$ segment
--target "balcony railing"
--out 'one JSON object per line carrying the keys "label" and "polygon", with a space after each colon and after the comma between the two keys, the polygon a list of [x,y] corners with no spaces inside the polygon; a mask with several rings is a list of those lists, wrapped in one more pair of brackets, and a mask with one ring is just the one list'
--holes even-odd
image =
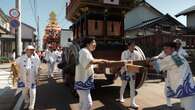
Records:
{"label": "balcony railing", "polygon": [[[68,4],[67,2],[66,9],[66,16],[69,20],[72,16],[73,18],[73,15],[82,3],[83,6],[84,5],[92,5],[97,6],[95,5],[100,6],[102,5],[103,6],[105,5],[104,0],[71,0]],[[135,4],[134,0],[120,0],[119,3],[118,7],[121,8],[132,8],[130,7],[135,5]],[[118,5],[114,4],[112,5],[117,6]],[[109,4],[111,5],[113,4]]]}

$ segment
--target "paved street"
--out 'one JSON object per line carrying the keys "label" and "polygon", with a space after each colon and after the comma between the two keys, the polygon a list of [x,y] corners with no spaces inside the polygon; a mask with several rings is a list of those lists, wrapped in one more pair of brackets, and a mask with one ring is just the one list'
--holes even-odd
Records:
{"label": "paved street", "polygon": [[[71,83],[74,82],[73,77],[64,76],[57,67],[62,68],[69,75],[77,71],[76,78],[78,82],[76,85],[78,88],[85,89],[91,87],[91,79],[92,68],[96,72],[95,77],[95,89],[90,91],[92,96],[93,105],[91,110],[132,110],[133,106],[139,105],[139,110],[182,110],[179,99],[171,99],[172,107],[167,107],[166,102],[165,91],[168,97],[179,97],[182,101],[182,107],[188,110],[195,110],[194,103],[195,86],[190,69],[195,77],[195,0],[185,0],[178,2],[180,0],[0,0],[0,110],[24,110],[28,109],[43,110],[79,110],[79,98]],[[128,83],[124,95],[125,100],[123,104],[119,99],[120,86],[124,87],[119,76],[113,82],[111,74],[123,69],[122,75],[124,79],[136,80],[136,85],[140,86],[137,82],[141,81],[143,85],[135,91],[136,95],[136,104],[130,99],[134,99],[133,94],[130,98],[130,88]],[[80,96],[81,108],[87,109],[84,102],[91,102],[91,98],[86,99],[86,95],[90,93],[81,91]],[[135,73],[139,78],[133,75],[129,78],[126,74]],[[162,78],[167,78],[166,90],[164,90],[165,83]],[[10,68],[12,63],[16,64],[17,69]],[[39,72],[39,82],[37,82],[37,69]],[[14,74],[9,70],[17,71],[19,74]],[[151,72],[146,75],[139,73],[146,72]],[[40,61],[42,62],[40,70]],[[53,70],[55,71],[53,76]]]}
{"label": "paved street", "polygon": [[[40,83],[37,89],[37,91],[36,110],[78,110],[78,98],[74,97],[70,89],[64,85],[61,78],[61,74],[57,73],[55,74],[55,78],[53,79],[49,79],[49,81],[46,74],[47,72],[46,68],[47,66],[46,65],[42,65],[43,69],[41,71],[41,78]],[[118,97],[119,87],[120,83],[120,79],[116,80],[114,84],[108,84],[104,79],[103,75],[96,75],[96,84],[96,88],[93,92],[92,90],[93,104],[93,110],[130,110],[129,105],[129,103],[130,99],[128,94],[128,90],[126,90],[125,96],[126,98],[125,103],[122,104],[115,101]],[[156,81],[146,81],[146,82],[142,88],[138,90],[139,93],[137,97],[137,102],[140,106],[140,110],[166,110],[165,106],[165,102],[163,94],[163,89],[164,83],[160,83],[157,79]],[[174,110],[180,110],[178,101],[177,100],[173,100],[175,106],[176,106]]]}
{"label": "paved street", "polygon": [[10,83],[11,82],[9,78],[10,74],[10,70],[8,66],[7,68],[7,64],[6,66],[2,65],[0,67],[0,85],[1,83],[0,87],[1,89],[6,87],[10,87],[11,86]]}
{"label": "paved street", "polygon": [[16,89],[12,87],[11,83],[11,79],[9,79],[10,73],[11,75],[10,70],[10,63],[6,63],[8,64],[0,64],[0,110],[10,110],[11,107],[15,105],[12,104],[14,104],[16,92]]}

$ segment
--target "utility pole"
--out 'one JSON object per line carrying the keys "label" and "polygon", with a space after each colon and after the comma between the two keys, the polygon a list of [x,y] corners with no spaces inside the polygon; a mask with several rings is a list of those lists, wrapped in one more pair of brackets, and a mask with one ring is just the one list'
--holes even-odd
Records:
{"label": "utility pole", "polygon": [[21,21],[21,0],[16,0],[15,2],[16,6],[16,10],[17,8],[20,13],[20,15],[18,19],[19,23],[20,23],[18,28],[16,30],[16,35],[17,33],[16,38],[16,43],[17,47],[16,45],[17,54],[16,52],[17,57],[20,56],[21,56],[22,52],[22,48],[23,50],[22,45],[21,32],[21,24],[22,26]]}
{"label": "utility pole", "polygon": [[39,15],[37,18],[37,44],[38,50],[41,50],[42,49],[40,43],[40,36],[39,23]]}

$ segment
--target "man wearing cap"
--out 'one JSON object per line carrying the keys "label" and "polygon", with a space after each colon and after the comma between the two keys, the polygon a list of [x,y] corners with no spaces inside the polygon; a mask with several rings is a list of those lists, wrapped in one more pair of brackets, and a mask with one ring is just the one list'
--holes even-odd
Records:
{"label": "man wearing cap", "polygon": [[30,110],[34,110],[35,101],[36,95],[36,85],[38,78],[38,71],[40,64],[40,59],[33,55],[35,50],[36,49],[32,46],[30,45],[28,46],[27,46],[25,50],[25,54],[20,57],[16,59],[16,64],[18,65],[19,69],[19,75],[18,84],[18,88],[22,88],[22,95],[24,96],[25,100],[24,99],[25,104],[25,108],[28,108]]}
{"label": "man wearing cap", "polygon": [[[187,58],[188,56],[187,52],[183,49],[182,44],[182,40],[178,39],[176,39],[173,41],[176,45],[176,50],[178,55],[182,57]],[[160,70],[159,63],[157,63],[159,60],[165,58],[167,56],[163,50],[159,55],[152,58],[155,70],[158,72],[156,73],[160,73]],[[171,98],[167,97],[166,98],[166,103],[169,109],[170,108],[172,107]],[[168,84],[167,80],[168,81],[166,77],[165,79],[165,96],[167,93],[166,92],[167,90],[166,85]]]}
{"label": "man wearing cap", "polygon": [[194,110],[195,106],[194,104],[195,102],[195,85],[194,81],[192,77],[192,73],[189,65],[185,58],[180,55],[179,54],[176,50],[177,48],[176,43],[170,42],[164,44],[164,53],[166,56],[158,62],[160,66],[160,70],[166,72],[167,82],[165,89],[166,95],[169,98],[176,98],[181,100],[181,104],[184,109],[187,110]]}

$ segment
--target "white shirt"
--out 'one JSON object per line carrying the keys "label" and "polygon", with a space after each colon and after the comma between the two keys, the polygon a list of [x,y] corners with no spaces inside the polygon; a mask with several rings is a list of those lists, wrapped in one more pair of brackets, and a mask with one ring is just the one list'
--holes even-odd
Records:
{"label": "white shirt", "polygon": [[94,68],[93,65],[89,65],[90,62],[94,59],[91,53],[88,49],[84,48],[80,50],[79,53],[79,63],[76,67],[75,81],[82,81],[83,83],[87,81],[90,76],[93,76],[94,72]]}
{"label": "white shirt", "polygon": [[23,55],[20,57],[16,59],[16,63],[19,67],[19,76],[20,82],[21,82],[26,86],[24,87],[28,87],[30,88],[32,84],[35,84],[36,82],[36,76],[38,73],[38,69],[41,63],[39,59],[37,57],[33,56],[32,55],[29,59],[26,54],[24,55]]}
{"label": "white shirt", "polygon": [[31,58],[27,58],[27,62],[26,67],[27,70],[30,70],[31,66]]}
{"label": "white shirt", "polygon": [[141,60],[141,56],[138,51],[134,50],[133,52],[128,51],[130,50],[127,50],[123,51],[121,56],[121,60],[131,60],[135,61],[136,60]]}
{"label": "white shirt", "polygon": [[[134,61],[143,59],[142,58],[142,57],[139,52],[135,50],[132,52],[131,53],[128,49],[124,51],[123,51],[121,56],[121,60],[133,60]],[[122,69],[121,67],[121,73],[122,73],[126,70],[124,66]]]}
{"label": "white shirt", "polygon": [[[160,60],[160,70],[167,71],[167,93],[168,97],[180,98],[185,97],[193,95],[191,94],[195,95],[195,85],[194,81],[192,77],[192,73],[189,65],[185,58],[181,56],[176,52],[175,52],[171,55],[169,55],[165,57],[166,58]],[[182,61],[183,64],[177,66],[175,60],[174,62],[173,56],[174,56],[177,55],[178,57],[177,61],[178,60]]]}
{"label": "white shirt", "polygon": [[47,52],[46,50],[46,54],[45,57],[46,61],[48,61],[50,63],[55,63],[57,58],[57,57],[54,51],[52,52],[48,50]]}

